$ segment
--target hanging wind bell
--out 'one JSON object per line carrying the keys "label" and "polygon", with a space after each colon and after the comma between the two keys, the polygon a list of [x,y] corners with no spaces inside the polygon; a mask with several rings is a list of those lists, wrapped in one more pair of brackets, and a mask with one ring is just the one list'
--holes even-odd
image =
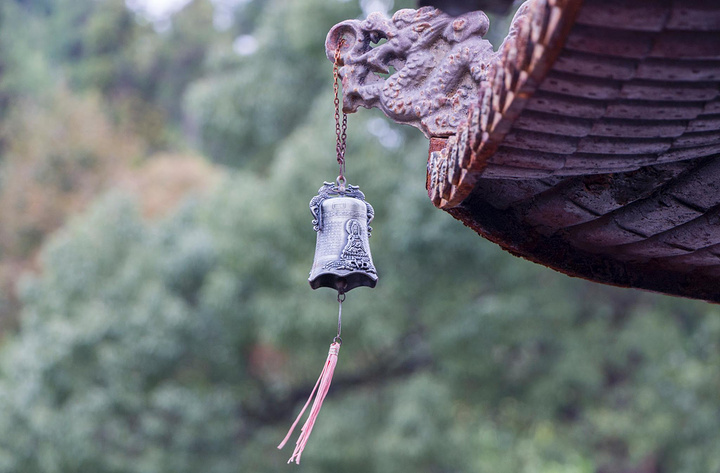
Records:
{"label": "hanging wind bell", "polygon": [[340,294],[360,286],[376,287],[377,274],[371,258],[368,241],[372,228],[368,226],[374,216],[374,210],[357,186],[325,182],[310,203],[310,208],[314,217],[313,224],[317,234],[315,255],[309,279],[310,286],[314,289],[321,287],[335,288]]}
{"label": "hanging wind bell", "polygon": [[347,116],[343,111],[341,120],[338,94],[340,53],[345,41],[341,38],[335,51],[333,74],[336,135],[336,153],[339,166],[339,174],[335,182],[325,182],[310,203],[314,229],[317,233],[316,249],[309,280],[311,288],[327,287],[335,289],[339,306],[337,334],[333,339],[324,367],[306,403],[278,448],[283,448],[310,403],[314,399],[309,416],[302,428],[293,453],[288,461],[299,464],[303,452],[331,383],[341,345],[342,305],[348,291],[361,286],[375,287],[378,277],[372,259],[368,242],[372,229],[369,225],[374,216],[374,210],[357,186],[349,185],[345,177],[345,159]]}

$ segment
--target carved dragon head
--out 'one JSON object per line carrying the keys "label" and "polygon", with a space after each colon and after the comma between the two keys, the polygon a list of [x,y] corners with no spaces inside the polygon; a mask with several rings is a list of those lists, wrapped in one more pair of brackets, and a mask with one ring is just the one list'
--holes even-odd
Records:
{"label": "carved dragon head", "polygon": [[335,52],[343,39],[340,56],[340,72],[343,82],[343,110],[350,114],[360,107],[381,109],[392,120],[417,127],[428,137],[444,137],[453,134],[467,114],[470,103],[478,100],[478,84],[486,78],[487,69],[494,56],[492,45],[482,37],[489,28],[489,20],[483,12],[473,12],[457,17],[452,17],[432,7],[424,7],[417,10],[408,9],[398,10],[391,19],[375,12],[363,20],[349,20],[339,23],[330,30],[326,40],[326,52],[329,59],[334,62]]}

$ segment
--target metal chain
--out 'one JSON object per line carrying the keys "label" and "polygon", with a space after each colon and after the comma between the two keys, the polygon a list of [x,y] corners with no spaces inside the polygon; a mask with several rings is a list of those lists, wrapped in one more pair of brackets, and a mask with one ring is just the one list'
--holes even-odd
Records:
{"label": "metal chain", "polygon": [[336,139],[336,154],[339,167],[339,175],[337,181],[339,187],[343,190],[346,182],[345,175],[345,160],[347,120],[346,112],[342,112],[342,121],[340,117],[341,112],[340,108],[339,89],[339,76],[340,52],[345,43],[345,39],[341,38],[335,51],[333,71],[334,84],[333,82],[334,96]]}

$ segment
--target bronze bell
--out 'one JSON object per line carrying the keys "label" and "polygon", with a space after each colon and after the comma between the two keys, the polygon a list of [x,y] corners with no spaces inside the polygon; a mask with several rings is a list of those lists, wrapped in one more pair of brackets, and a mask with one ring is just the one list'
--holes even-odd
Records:
{"label": "bronze bell", "polygon": [[373,263],[368,242],[372,229],[369,224],[374,217],[373,207],[365,201],[365,196],[356,186],[325,182],[310,203],[310,209],[314,218],[313,223],[317,236],[315,255],[309,279],[310,286],[314,289],[321,287],[331,287],[343,293],[360,286],[375,287],[378,279],[377,273]]}

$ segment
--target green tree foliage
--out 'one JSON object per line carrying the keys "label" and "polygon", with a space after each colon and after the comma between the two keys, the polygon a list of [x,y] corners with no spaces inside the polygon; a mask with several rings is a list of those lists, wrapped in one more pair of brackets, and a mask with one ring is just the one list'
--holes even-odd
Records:
{"label": "green tree foliage", "polygon": [[14,99],[5,120],[0,122],[0,140],[4,144],[0,169],[0,285],[0,307],[0,329],[15,323],[18,309],[15,287],[20,271],[35,266],[34,258],[46,235],[61,226],[71,214],[83,209],[99,194],[120,181],[121,176],[129,174],[132,163],[144,155],[145,147],[141,139],[114,125],[102,111],[102,98],[95,94],[78,96],[61,86],[33,99]]}
{"label": "green tree foliage", "polygon": [[17,317],[18,305],[15,289],[19,271],[34,266],[34,255],[47,234],[60,226],[68,215],[81,209],[101,192],[128,178],[138,182],[136,168],[156,152],[171,150],[173,156],[185,156],[187,145],[178,135],[184,121],[181,115],[181,97],[189,83],[200,75],[207,52],[217,43],[230,42],[230,37],[212,29],[213,8],[209,1],[195,1],[173,17],[172,28],[161,33],[155,31],[150,23],[126,8],[125,0],[54,0],[26,2],[12,0],[0,3],[0,218],[0,327],[12,325]]}
{"label": "green tree foliage", "polygon": [[12,1],[0,3],[0,118],[3,118],[14,100],[32,95],[37,94],[52,83],[49,72],[47,62],[42,52],[42,33],[45,25],[27,10],[40,13],[45,10],[39,3],[26,6],[17,2]]}
{"label": "green tree foliage", "polygon": [[[720,313],[707,305],[598,286],[562,276],[505,254],[430,206],[422,188],[424,141],[410,140],[401,151],[389,152],[365,131],[366,117],[352,117],[348,175],[363,187],[378,213],[372,248],[382,279],[377,289],[352,291],[346,304],[345,340],[333,388],[303,460],[312,471],[400,471],[577,472],[616,471],[651,463],[672,471],[712,471],[720,460],[716,446]],[[314,236],[306,203],[323,178],[332,177],[332,129],[326,126],[331,104],[322,98],[304,125],[284,141],[266,179],[242,172],[228,177],[210,196],[189,202],[182,211],[160,223],[143,223],[131,199],[112,194],[57,235],[42,255],[43,275],[25,283],[23,330],[3,350],[2,405],[4,471],[274,471],[289,455],[274,449],[315,380],[334,330],[335,305],[332,291],[311,291],[304,281],[311,261]]]}
{"label": "green tree foliage", "polygon": [[[23,279],[21,328],[0,346],[0,472],[278,472],[291,453],[275,449],[312,387],[335,332],[336,302],[332,290],[311,291],[306,282],[315,239],[307,203],[321,183],[336,176],[330,68],[321,51],[324,32],[337,20],[357,14],[355,3],[269,0],[255,4],[259,26],[235,25],[235,33],[256,35],[261,46],[254,56],[236,59],[229,54],[229,42],[222,32],[207,57],[208,76],[194,81],[184,105],[216,159],[236,165],[208,195],[189,198],[179,210],[153,222],[142,218],[138,195],[112,191],[53,235],[40,254],[41,273]],[[451,472],[533,473],[709,472],[720,470],[720,369],[720,313],[707,304],[600,286],[560,275],[502,252],[430,204],[424,191],[426,142],[415,130],[383,128],[376,110],[350,116],[347,174],[352,184],[359,184],[377,211],[371,246],[381,278],[377,288],[352,290],[344,307],[344,343],[332,387],[303,458],[303,470],[319,472]],[[67,139],[85,145],[67,148],[64,164],[75,170],[74,150],[95,149],[93,140]],[[195,21],[209,21],[202,4],[195,10]],[[96,107],[69,100],[93,117]],[[275,69],[300,75],[273,76]],[[270,86],[287,80],[287,90]],[[255,137],[265,123],[267,137]]]}
{"label": "green tree foliage", "polygon": [[324,43],[327,27],[349,17],[356,17],[360,12],[355,2],[329,4],[326,0],[305,0],[301,2],[268,2],[253,34],[259,48],[254,54],[238,58],[229,64],[221,63],[221,70],[211,70],[207,77],[192,86],[187,97],[187,108],[190,118],[197,124],[203,149],[216,161],[225,164],[263,169],[267,166],[282,139],[302,123],[331,66],[325,58]]}
{"label": "green tree foliage", "polygon": [[189,84],[200,77],[209,52],[217,44],[231,44],[231,32],[223,33],[213,29],[213,7],[209,0],[196,0],[172,17],[171,28],[162,32],[155,31],[151,23],[127,8],[125,0],[47,0],[43,2],[25,2],[9,0],[0,4],[0,69],[4,72],[0,78],[0,116],[10,100],[34,98],[54,88],[60,80],[66,82],[77,92],[100,91],[107,102],[107,107],[115,120],[136,125],[133,131],[142,136],[156,149],[165,149],[174,144],[172,138],[183,126],[181,98]]}

